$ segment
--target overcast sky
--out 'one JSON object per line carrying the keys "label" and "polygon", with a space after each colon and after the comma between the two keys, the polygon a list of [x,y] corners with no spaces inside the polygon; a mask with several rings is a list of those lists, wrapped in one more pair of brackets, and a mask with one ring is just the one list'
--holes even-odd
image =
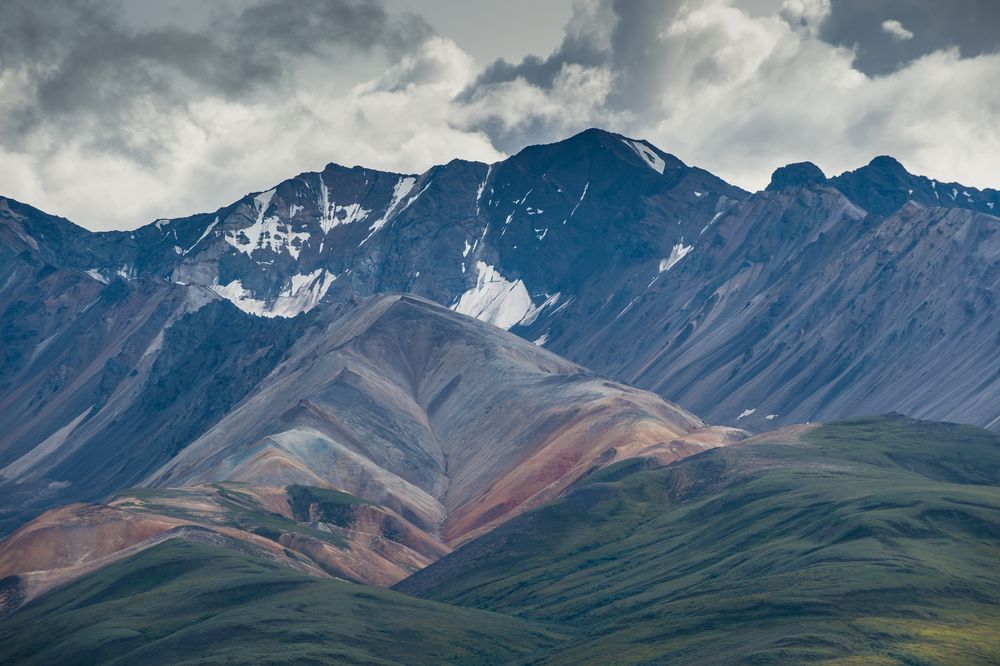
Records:
{"label": "overcast sky", "polygon": [[644,139],[745,189],[760,189],[778,165],[810,159],[831,175],[867,163],[875,154],[894,154],[910,171],[979,187],[1000,187],[1000,0],[637,0],[507,0],[487,3],[468,0],[294,0],[159,0],[4,0],[0,5],[0,192],[95,229],[132,228],[156,219],[212,210],[303,171],[320,169],[329,162],[416,173],[456,157],[494,162],[532,143],[556,141],[592,125]]}

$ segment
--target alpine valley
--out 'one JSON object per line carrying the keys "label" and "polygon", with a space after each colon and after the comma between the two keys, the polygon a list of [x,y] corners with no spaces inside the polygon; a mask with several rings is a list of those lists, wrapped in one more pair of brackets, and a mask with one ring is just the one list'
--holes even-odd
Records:
{"label": "alpine valley", "polygon": [[455,160],[416,175],[328,164],[208,213],[155,221],[133,231],[93,232],[12,199],[0,198],[0,658],[3,663],[771,663],[1000,663],[1000,193],[913,175],[891,156],[831,178],[810,162],[779,167],[765,190],[749,193],[642,140],[593,129],[491,164]]}

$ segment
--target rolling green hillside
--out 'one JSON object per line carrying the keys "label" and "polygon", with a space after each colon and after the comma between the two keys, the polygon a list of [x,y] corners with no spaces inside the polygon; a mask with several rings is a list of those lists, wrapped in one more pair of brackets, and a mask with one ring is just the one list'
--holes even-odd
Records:
{"label": "rolling green hillside", "polygon": [[659,469],[634,459],[600,471],[564,498],[523,516],[474,541],[396,586],[399,590],[433,599],[560,624],[576,631],[574,639],[542,657],[546,663],[797,663],[815,661],[874,664],[999,663],[1000,651],[1000,436],[980,429],[890,416],[829,424],[786,442],[751,443],[713,450]]}
{"label": "rolling green hillside", "polygon": [[227,549],[174,539],[39,598],[0,624],[0,664],[101,663],[140,664],[219,663],[305,663],[426,664],[503,662],[553,643],[559,636],[523,620],[420,600],[380,588],[309,577]]}
{"label": "rolling green hillside", "polygon": [[[40,597],[0,623],[0,663],[273,663],[754,664],[823,662],[837,664],[990,664],[1000,660],[1000,435],[970,427],[885,417],[823,425],[802,435],[802,429],[706,452],[665,467],[637,458],[597,471],[564,497],[507,523],[405,580],[396,591],[310,577],[241,553],[239,544],[210,545],[174,539]],[[337,512],[350,497],[299,488],[299,512]]]}

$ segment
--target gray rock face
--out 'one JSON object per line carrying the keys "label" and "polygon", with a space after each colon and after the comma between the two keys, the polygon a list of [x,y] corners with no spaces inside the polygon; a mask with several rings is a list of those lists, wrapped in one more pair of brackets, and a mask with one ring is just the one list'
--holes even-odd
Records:
{"label": "gray rock face", "polygon": [[[686,259],[648,284],[637,284],[624,311],[611,306],[585,314],[598,330],[586,340],[553,325],[547,347],[630,383],[657,391],[715,422],[759,430],[782,424],[892,411],[923,417],[972,423],[995,428],[1000,416],[1000,337],[997,333],[997,287],[1000,276],[1000,220],[971,210],[928,208],[911,202],[888,217],[871,216],[828,185],[756,194],[710,229]],[[564,318],[583,317],[569,306]]]}

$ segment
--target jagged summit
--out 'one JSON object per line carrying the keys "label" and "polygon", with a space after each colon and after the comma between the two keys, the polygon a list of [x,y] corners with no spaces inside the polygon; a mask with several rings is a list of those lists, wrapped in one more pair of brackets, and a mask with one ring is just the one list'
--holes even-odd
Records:
{"label": "jagged summit", "polygon": [[993,189],[982,190],[956,183],[947,183],[911,173],[895,158],[884,154],[874,158],[865,166],[829,179],[829,183],[865,209],[877,215],[891,215],[909,201],[929,207],[968,209],[994,215],[1000,212],[1000,191]]}
{"label": "jagged summit", "polygon": [[818,183],[826,182],[826,176],[818,166],[811,162],[799,162],[780,167],[775,170],[765,191],[776,191],[792,187],[803,187]]}
{"label": "jagged summit", "polygon": [[912,175],[907,170],[896,158],[888,155],[880,155],[873,158],[866,167],[872,170],[880,173],[891,174],[895,174],[904,177]]}

